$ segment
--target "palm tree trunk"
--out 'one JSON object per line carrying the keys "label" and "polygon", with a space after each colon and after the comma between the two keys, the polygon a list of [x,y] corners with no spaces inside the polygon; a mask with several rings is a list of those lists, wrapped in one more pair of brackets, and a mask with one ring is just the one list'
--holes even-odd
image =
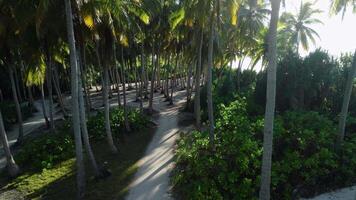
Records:
{"label": "palm tree trunk", "polygon": [[155,56],[155,49],[153,44],[152,59],[152,70],[151,83],[150,88],[151,88],[150,92],[149,105],[149,112],[152,113],[153,113],[153,101],[154,87],[155,77],[156,69],[157,65],[155,65],[155,59],[154,54]]}
{"label": "palm tree trunk", "polygon": [[194,111],[196,122],[196,126],[199,130],[201,126],[201,115],[200,96],[200,86],[201,78],[202,60],[202,53],[203,41],[204,33],[202,28],[200,36],[200,42],[198,50],[198,63],[196,68],[195,87],[195,100]]}
{"label": "palm tree trunk", "polygon": [[273,140],[273,130],[275,109],[276,87],[277,49],[276,42],[277,44],[277,27],[279,16],[279,12],[281,0],[272,0],[272,11],[269,31],[268,46],[268,56],[269,60],[267,72],[267,89],[266,93],[267,95],[266,100],[265,121],[264,130],[263,149],[263,153],[261,175],[261,184],[259,194],[259,200],[270,200],[271,169],[272,160]]}
{"label": "palm tree trunk", "polygon": [[7,163],[6,167],[10,177],[16,177],[19,173],[20,172],[19,168],[15,162],[11,153],[7,137],[4,125],[1,111],[0,112],[0,131],[1,139],[2,143],[6,158]]}
{"label": "palm tree trunk", "polygon": [[65,109],[63,97],[63,93],[62,95],[60,84],[58,70],[58,66],[55,64],[53,67],[53,81],[57,95],[58,95],[59,103],[63,113],[65,113],[65,115],[67,115]]}
{"label": "palm tree trunk", "polygon": [[46,77],[47,83],[48,94],[49,102],[49,106],[50,124],[50,131],[53,133],[55,129],[54,119],[53,112],[53,101],[52,84],[52,62],[51,57],[48,51],[47,53],[47,70],[46,68],[47,74],[47,79]]}
{"label": "palm tree trunk", "polygon": [[49,128],[50,124],[49,126],[49,121],[47,115],[45,102],[44,87],[42,83],[40,87],[41,91],[41,104],[42,108],[43,116],[45,120],[46,127]]}
{"label": "palm tree trunk", "polygon": [[[213,9],[211,19],[211,23],[209,40],[208,55],[207,84],[207,98],[208,108],[209,128],[209,138],[211,147],[214,147],[215,134],[214,133],[214,121],[213,108],[212,89],[212,78],[213,58],[213,50],[214,46],[213,46],[215,27],[214,28],[215,20],[215,9],[213,6]],[[215,2],[214,0],[214,4],[215,6]]]}
{"label": "palm tree trunk", "polygon": [[140,79],[141,84],[140,89],[140,108],[142,114],[143,112],[143,89],[145,82],[144,84],[145,80],[145,60],[144,49],[144,45],[142,42],[141,47],[141,75],[140,77],[141,81]]}
{"label": "palm tree trunk", "polygon": [[15,84],[17,92],[19,102],[23,102],[22,97],[21,91],[19,85],[18,73],[16,69],[12,72],[14,72]]}
{"label": "palm tree trunk", "polygon": [[23,131],[23,122],[21,109],[16,89],[14,77],[13,72],[13,70],[10,66],[9,70],[9,74],[11,83],[11,87],[13,95],[13,97],[16,109],[17,117],[19,126],[18,131],[19,129],[19,132],[17,141],[20,145],[23,141],[23,136],[24,138]]}
{"label": "palm tree trunk", "polygon": [[77,60],[76,56],[77,56],[75,43],[73,23],[73,19],[71,5],[71,0],[65,0],[66,24],[67,28],[68,40],[70,48],[70,55],[71,73],[71,77],[72,81],[71,82],[72,104],[72,120],[75,139],[76,164],[77,168],[77,199],[83,199],[85,191],[85,172],[83,158],[83,154],[81,134],[80,119],[79,111],[78,92],[78,71]]}
{"label": "palm tree trunk", "polygon": [[87,62],[86,58],[85,45],[83,41],[81,52],[82,50],[82,57],[80,65],[81,71],[84,73],[81,73],[81,77],[80,77],[82,81],[82,85],[84,89],[84,93],[85,97],[86,105],[87,112],[90,112],[92,106],[91,103],[90,96],[90,92],[87,86],[86,77],[87,65],[86,67]]}
{"label": "palm tree trunk", "polygon": [[83,93],[82,86],[83,88],[82,81],[82,77],[83,77],[81,72],[79,69],[80,75],[78,75],[78,81],[79,97],[79,101],[80,119],[80,123],[82,134],[82,139],[87,153],[90,161],[92,165],[94,172],[94,173],[96,177],[100,177],[101,175],[100,171],[98,167],[97,162],[94,155],[90,142],[88,134],[86,119],[86,114],[85,110]]}
{"label": "palm tree trunk", "polygon": [[352,92],[353,81],[356,74],[356,50],[353,57],[353,61],[352,66],[350,70],[346,84],[345,92],[344,94],[342,108],[340,114],[339,122],[338,127],[338,135],[337,139],[336,148],[339,150],[344,140],[345,134],[346,120],[347,118],[349,105]]}
{"label": "palm tree trunk", "polygon": [[125,65],[123,53],[123,48],[122,46],[121,53],[122,62],[121,71],[122,69],[121,73],[123,78],[122,77],[123,83],[123,99],[124,119],[125,127],[126,131],[130,132],[131,130],[128,118],[127,106],[126,91],[126,80]]}
{"label": "palm tree trunk", "polygon": [[187,104],[189,104],[191,100],[191,84],[192,70],[193,72],[192,67],[192,65],[189,65],[188,67],[187,84],[186,91],[187,89],[186,93],[187,91]]}
{"label": "palm tree trunk", "polygon": [[106,63],[103,66],[103,94],[104,106],[105,124],[105,128],[107,136],[108,143],[112,153],[116,154],[118,152],[113,140],[113,138],[110,123],[110,113],[109,94],[109,80],[108,67]]}

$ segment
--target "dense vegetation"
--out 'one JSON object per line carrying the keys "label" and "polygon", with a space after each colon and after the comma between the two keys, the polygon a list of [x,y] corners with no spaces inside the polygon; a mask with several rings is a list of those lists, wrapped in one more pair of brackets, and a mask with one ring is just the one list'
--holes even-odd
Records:
{"label": "dense vegetation", "polygon": [[[0,180],[2,189],[16,189],[21,192],[29,198],[35,198],[44,195],[48,198],[55,199],[60,199],[67,198],[74,199],[75,189],[67,186],[49,186],[63,179],[66,184],[73,185],[75,147],[71,124],[70,121],[66,121],[61,127],[56,134],[47,134],[36,137],[24,143],[22,147],[15,156],[16,161],[23,170],[23,175],[7,183],[5,178]],[[103,114],[99,113],[88,120],[89,134],[96,153],[106,164],[100,167],[108,173],[114,173],[119,179],[114,179],[120,190],[115,193],[107,194],[104,189],[90,198],[92,199],[99,198],[108,198],[105,195],[123,198],[124,194],[126,193],[125,188],[131,177],[136,171],[135,163],[142,155],[149,140],[152,134],[147,128],[152,128],[148,121],[147,117],[143,115],[137,110],[133,109],[129,111],[130,122],[134,124],[133,132],[125,136],[124,130],[119,128],[124,126],[123,108],[117,108],[111,112],[113,129],[115,133],[115,139],[121,144],[126,147],[130,145],[133,146],[140,143],[141,147],[135,150],[131,147],[119,154],[123,157],[127,159],[104,155],[108,153],[103,148],[106,143],[102,139],[105,132],[104,125]],[[57,194],[63,193],[63,189],[67,192],[66,197]],[[105,187],[105,184],[101,183],[97,187]],[[93,174],[90,172],[88,176],[92,178]],[[113,180],[104,180],[108,183]],[[124,135],[126,140],[123,141]]]}
{"label": "dense vegetation", "polygon": [[[182,137],[177,149],[177,167],[173,179],[177,194],[188,199],[290,199],[296,196],[311,196],[321,192],[355,183],[356,161],[353,156],[356,149],[356,140],[354,134],[356,130],[356,92],[353,88],[356,71],[356,54],[345,53],[339,57],[331,57],[326,51],[319,49],[305,57],[301,57],[300,50],[307,51],[320,39],[313,26],[324,24],[318,17],[321,12],[312,2],[302,2],[295,13],[284,12],[283,7],[290,2],[282,0],[64,0],[19,1],[0,0],[0,135],[6,161],[7,174],[14,180],[3,181],[7,188],[18,188],[30,198],[37,198],[40,189],[63,177],[70,177],[59,186],[72,188],[76,179],[76,199],[115,199],[122,196],[121,192],[111,188],[105,195],[97,195],[93,189],[96,183],[85,184],[90,180],[86,168],[90,166],[89,174],[93,175],[95,180],[104,179],[108,173],[101,167],[107,158],[111,158],[116,170],[130,171],[121,176],[112,176],[106,184],[115,185],[134,171],[131,167],[142,153],[149,137],[145,135],[134,143],[129,138],[137,139],[131,133],[145,128],[149,120],[142,113],[155,114],[156,98],[163,98],[171,106],[175,104],[175,91],[185,90],[188,111],[194,112],[195,131]],[[24,120],[34,112],[33,106],[40,103],[47,134],[26,138],[33,132],[26,126],[37,123],[43,125],[39,120],[24,124]],[[354,0],[330,0],[330,13],[334,15],[356,7]],[[9,143],[6,132],[17,136],[16,145]],[[10,132],[9,124],[18,126],[18,133]],[[36,189],[25,188],[28,181],[34,184]],[[125,161],[112,159],[111,155],[122,156]],[[129,101],[136,101],[135,108],[128,106]],[[131,147],[124,146],[127,138]],[[104,183],[99,189],[107,191]],[[56,121],[57,115],[65,119]],[[40,176],[48,178],[41,182]],[[114,99],[118,106],[113,108]],[[54,107],[58,104],[60,112]]]}

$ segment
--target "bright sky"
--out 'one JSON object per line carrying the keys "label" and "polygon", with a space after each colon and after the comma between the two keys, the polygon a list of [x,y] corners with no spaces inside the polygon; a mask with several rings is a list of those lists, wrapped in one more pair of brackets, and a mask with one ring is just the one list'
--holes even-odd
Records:
{"label": "bright sky", "polygon": [[[338,56],[342,53],[347,52],[353,52],[356,48],[356,13],[352,13],[352,8],[348,9],[344,17],[340,14],[336,16],[330,16],[329,12],[330,4],[331,0],[317,0],[314,5],[314,7],[323,11],[323,13],[319,14],[318,19],[323,21],[324,25],[316,25],[313,27],[319,34],[321,39],[317,41],[316,45],[311,47],[310,52],[316,48],[320,47],[328,51],[332,56]],[[282,8],[283,13],[285,11],[293,13],[296,13],[300,6],[301,0],[286,0],[286,8]],[[308,53],[301,51],[302,56]],[[307,0],[302,1],[307,3]]]}
{"label": "bright sky", "polygon": [[[341,53],[352,52],[356,49],[356,13],[352,13],[352,8],[348,9],[343,18],[342,19],[342,14],[330,16],[329,11],[331,0],[309,0],[310,2],[315,2],[314,7],[323,11],[323,13],[314,16],[320,19],[325,24],[321,25],[314,25],[312,28],[319,34],[320,38],[316,40],[316,45],[310,45],[309,52],[307,52],[301,49],[299,53],[303,56],[307,55],[308,53],[320,47],[325,50],[326,50],[332,55],[338,57]],[[302,0],[286,0],[286,7],[281,7],[281,14],[284,12],[296,13],[299,10],[300,4]],[[249,59],[246,59],[243,68],[248,68],[249,63]],[[261,64],[258,64],[255,69],[259,71]],[[234,64],[234,68],[238,66],[237,61]],[[303,2],[307,2],[308,0],[304,0]]]}

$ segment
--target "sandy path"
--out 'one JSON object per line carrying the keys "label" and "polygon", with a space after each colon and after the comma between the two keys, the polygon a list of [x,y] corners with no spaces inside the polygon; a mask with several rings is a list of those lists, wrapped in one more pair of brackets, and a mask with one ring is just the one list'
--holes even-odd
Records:
{"label": "sandy path", "polygon": [[316,197],[307,200],[356,200],[356,186],[351,187],[342,189],[332,192],[320,195]]}
{"label": "sandy path", "polygon": [[[34,102],[34,107],[36,108],[37,112],[32,115],[31,117],[24,121],[23,126],[23,132],[24,136],[26,136],[32,133],[36,130],[45,125],[45,120],[43,116],[42,105],[41,107],[41,102],[42,101],[38,100]],[[19,130],[18,124],[15,124],[10,131],[7,131],[7,135],[10,147],[11,147],[16,143],[18,136]],[[0,144],[0,170],[4,169],[6,165],[6,159],[4,155],[4,151],[2,147],[2,144]],[[53,106],[54,120],[57,120],[64,117],[57,105],[57,103],[56,102]],[[47,115],[49,118],[49,104],[47,99],[45,103]]]}
{"label": "sandy path", "polygon": [[[126,199],[129,200],[164,200],[173,199],[170,194],[170,185],[169,176],[174,164],[173,161],[174,154],[173,150],[178,134],[179,129],[178,126],[178,112],[179,106],[171,107],[167,107],[167,102],[162,102],[162,98],[156,98],[154,105],[156,109],[160,111],[160,116],[158,122],[159,126],[154,136],[147,149],[144,157],[138,161],[139,168],[133,180],[129,186],[129,193]],[[183,101],[184,94],[183,92],[178,92],[175,100],[181,100],[175,103],[179,104]]]}

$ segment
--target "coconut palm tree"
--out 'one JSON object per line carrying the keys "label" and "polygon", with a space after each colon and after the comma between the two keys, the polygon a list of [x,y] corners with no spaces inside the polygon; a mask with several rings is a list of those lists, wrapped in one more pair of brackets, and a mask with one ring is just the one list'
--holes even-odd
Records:
{"label": "coconut palm tree", "polygon": [[10,177],[16,177],[19,173],[19,168],[15,162],[11,153],[7,137],[4,125],[1,110],[0,113],[0,130],[1,140],[5,153],[7,164],[6,169],[7,167],[8,172]]}
{"label": "coconut palm tree", "polygon": [[[340,114],[339,122],[338,127],[338,136],[336,142],[336,148],[339,150],[344,140],[345,133],[346,121],[348,113],[349,104],[350,102],[353,85],[353,81],[356,74],[356,50],[355,52],[353,60],[353,61],[348,77],[345,88],[345,92],[344,92],[342,108]],[[336,14],[340,13],[341,11],[343,15],[344,15],[348,7],[352,7],[354,12],[356,11],[356,1],[354,0],[332,0],[331,13]]]}
{"label": "coconut palm tree", "polygon": [[267,95],[266,99],[265,120],[264,128],[263,147],[262,167],[261,172],[261,184],[259,194],[259,200],[270,200],[271,170],[272,160],[273,138],[273,130],[275,110],[276,86],[277,57],[277,28],[279,17],[279,12],[280,8],[281,0],[271,0],[272,9],[271,14],[271,18],[269,27],[268,50],[268,57],[269,59],[267,71],[267,89],[266,93]]}
{"label": "coconut palm tree", "polygon": [[71,75],[71,83],[72,105],[72,121],[75,139],[76,164],[77,168],[77,199],[81,199],[84,197],[85,187],[85,175],[83,157],[82,141],[81,134],[79,108],[79,95],[78,80],[79,74],[77,62],[77,54],[75,42],[73,21],[72,8],[71,4],[71,0],[65,0],[65,8],[67,31],[68,37],[68,41],[70,48],[70,53]]}
{"label": "coconut palm tree", "polygon": [[294,15],[290,13],[283,13],[281,17],[281,21],[284,27],[282,30],[283,33],[289,35],[289,39],[292,44],[296,45],[296,50],[299,54],[300,44],[301,44],[304,50],[309,50],[309,44],[310,40],[315,45],[315,37],[320,38],[319,34],[312,28],[310,26],[321,24],[323,24],[323,22],[317,18],[315,18],[315,14],[319,14],[323,11],[313,8],[313,3],[309,2],[305,3],[301,2],[301,4],[297,14]]}

